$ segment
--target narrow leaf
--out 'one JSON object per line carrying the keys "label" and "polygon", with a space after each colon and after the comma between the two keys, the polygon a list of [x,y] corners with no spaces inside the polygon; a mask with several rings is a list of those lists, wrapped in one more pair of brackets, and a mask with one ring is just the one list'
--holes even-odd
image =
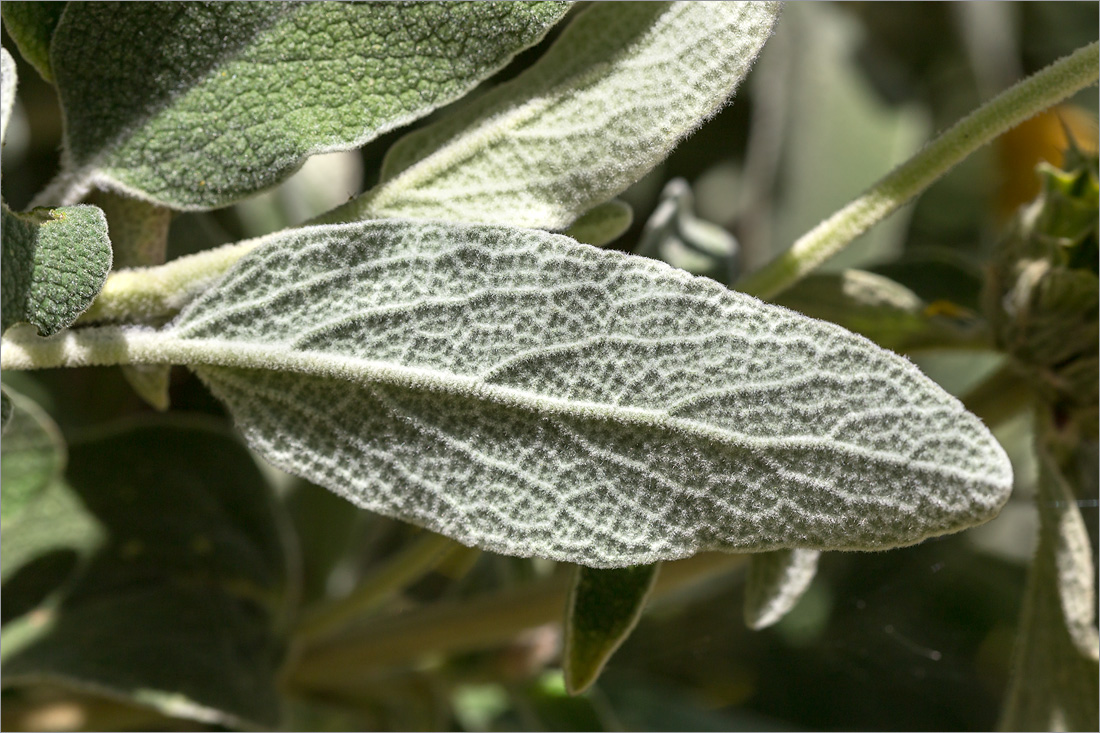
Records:
{"label": "narrow leaf", "polygon": [[633,220],[633,211],[630,205],[615,198],[598,206],[582,215],[563,233],[576,241],[596,246],[603,246],[615,240],[628,230]]}
{"label": "narrow leaf", "polygon": [[689,556],[701,550],[872,549],[905,545],[985,521],[996,514],[1011,490],[1011,469],[1003,451],[981,423],[907,361],[833,325],[812,320],[647,259],[580,245],[565,237],[534,230],[434,222],[381,221],[300,229],[269,237],[164,331],[110,330],[87,338],[118,338],[132,362],[189,363],[229,408],[249,442],[273,464],[338,492],[362,507],[418,524],[468,544],[512,555],[545,557],[599,567],[621,567]]}
{"label": "narrow leaf", "polygon": [[570,694],[578,694],[593,684],[609,658],[630,634],[638,621],[657,576],[659,564],[611,569],[598,569],[578,567],[568,603],[566,614],[563,660],[565,684]]}
{"label": "narrow leaf", "polygon": [[[69,471],[69,519],[100,525],[106,534],[77,576],[40,608],[37,634],[13,653],[5,649],[3,685],[8,686],[46,681],[83,690],[92,690],[176,716],[235,727],[268,728],[279,725],[279,700],[275,684],[282,651],[274,632],[284,613],[288,581],[285,556],[274,499],[246,449],[227,435],[201,426],[164,423],[113,430],[88,442],[72,445]],[[4,528],[5,556],[9,531]]]}
{"label": "narrow leaf", "polygon": [[54,81],[49,58],[49,46],[54,31],[66,6],[64,2],[21,1],[4,3],[1,11],[5,30],[10,34],[21,54],[41,75],[48,82]]}
{"label": "narrow leaf", "polygon": [[2,145],[6,135],[6,129],[14,106],[17,83],[17,70],[14,60],[6,49],[0,48],[0,145]]}
{"label": "narrow leaf", "polygon": [[0,490],[2,497],[0,504],[0,524],[5,527],[24,510],[26,506],[61,475],[66,461],[66,447],[59,429],[47,413],[33,401],[5,385],[2,389],[5,406],[3,440],[0,444]]}
{"label": "narrow leaf", "polygon": [[664,157],[681,140],[726,103],[770,34],[779,6],[772,3],[595,3],[570,23],[547,53],[528,70],[436,123],[404,137],[387,155],[379,187],[325,217],[325,221],[378,217],[421,217],[556,229],[566,228],[580,215],[624,190]]}
{"label": "narrow leaf", "polygon": [[401,126],[458,97],[507,63],[516,52],[536,42],[566,11],[565,3],[146,3],[117,6],[83,2],[68,6],[53,36],[51,58],[65,115],[66,173],[50,195],[67,204],[91,185],[118,189],[175,209],[204,209],[226,205],[284,180],[312,153],[356,148],[383,132]]}
{"label": "narrow leaf", "polygon": [[744,614],[746,625],[755,630],[763,629],[777,622],[791,610],[809,586],[816,574],[819,552],[811,550],[787,549],[756,554],[751,557],[746,581]]}
{"label": "narrow leaf", "polygon": [[94,206],[76,206],[53,209],[36,209],[26,214],[16,214],[1,204],[2,208],[2,330],[6,331],[10,325],[23,321],[31,323],[44,335],[52,334],[66,327],[87,309],[102,287],[111,266],[112,256],[103,212]]}
{"label": "narrow leaf", "polygon": [[1098,728],[1097,688],[1100,683],[1100,646],[1096,626],[1094,571],[1090,541],[1074,492],[1047,447],[1040,442],[1038,449],[1040,468],[1038,503],[1040,521],[1039,542],[1029,575],[1017,640],[1013,673],[1000,725],[1001,730],[1093,730]]}

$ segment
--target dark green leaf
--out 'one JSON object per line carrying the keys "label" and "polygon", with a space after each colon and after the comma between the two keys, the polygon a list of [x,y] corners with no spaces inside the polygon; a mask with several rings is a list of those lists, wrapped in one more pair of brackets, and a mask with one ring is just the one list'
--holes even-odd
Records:
{"label": "dark green leaf", "polygon": [[55,29],[66,6],[65,2],[20,1],[3,3],[1,11],[5,29],[10,34],[23,57],[39,72],[46,81],[53,82],[53,75],[49,58],[49,46]]}

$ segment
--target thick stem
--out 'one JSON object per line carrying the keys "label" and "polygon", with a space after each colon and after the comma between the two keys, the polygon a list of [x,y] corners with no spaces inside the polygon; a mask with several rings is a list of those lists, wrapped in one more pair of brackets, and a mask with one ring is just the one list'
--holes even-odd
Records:
{"label": "thick stem", "polygon": [[874,225],[924,190],[962,160],[1009,129],[1097,81],[1100,43],[1092,43],[1057,61],[1002,93],[956,124],[857,198],[797,240],[788,251],[738,284],[738,290],[766,299],[771,298],[789,287]]}

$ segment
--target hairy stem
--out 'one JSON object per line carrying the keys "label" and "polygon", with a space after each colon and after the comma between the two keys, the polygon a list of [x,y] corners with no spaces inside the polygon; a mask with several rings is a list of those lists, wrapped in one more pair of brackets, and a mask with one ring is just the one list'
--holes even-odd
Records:
{"label": "hairy stem", "polygon": [[1097,81],[1100,43],[1092,43],[1057,61],[1002,93],[957,123],[858,197],[798,239],[788,251],[736,285],[739,290],[767,300],[788,288],[827,259],[840,251],[857,237],[924,190],[949,170],[975,151],[1018,124]]}
{"label": "hairy stem", "polygon": [[409,585],[437,566],[452,551],[461,547],[451,539],[431,532],[425,532],[376,572],[367,578],[349,595],[318,608],[306,616],[295,632],[296,640],[300,642],[309,642],[334,633],[355,620],[364,616],[397,591]]}

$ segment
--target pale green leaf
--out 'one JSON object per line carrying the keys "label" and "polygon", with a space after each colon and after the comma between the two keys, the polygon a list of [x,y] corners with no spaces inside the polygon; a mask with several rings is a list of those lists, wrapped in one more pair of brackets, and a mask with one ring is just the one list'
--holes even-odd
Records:
{"label": "pale green leaf", "polygon": [[662,260],[676,267],[726,283],[732,283],[738,275],[738,243],[734,236],[722,227],[696,217],[694,210],[694,196],[686,180],[677,178],[669,182],[662,192],[660,202],[647,222],[636,251],[642,255]]}
{"label": "pale green leaf", "polygon": [[0,504],[0,524],[6,528],[35,498],[60,476],[66,462],[66,447],[59,429],[47,413],[33,401],[5,385],[2,390],[7,413],[4,418],[3,440],[0,444],[0,490],[2,497]]}
{"label": "pale green leaf", "polygon": [[563,229],[588,210],[626,189],[663,158],[679,141],[725,105],[770,33],[779,7],[772,3],[677,3],[595,3],[572,21],[545,55],[524,73],[429,126],[400,140],[386,157],[380,186],[323,219],[327,221],[380,217],[417,217]]}
{"label": "pale green leaf", "polygon": [[633,211],[630,205],[620,200],[616,199],[604,203],[585,213],[563,233],[576,241],[597,246],[603,246],[615,240],[628,230],[633,220]]}
{"label": "pale green leaf", "polygon": [[[227,405],[250,444],[275,465],[329,488],[363,507],[427,527],[465,543],[518,556],[540,556],[600,567],[636,565],[691,555],[701,550],[862,549],[894,547],[983,522],[996,513],[1011,489],[1011,470],[1003,451],[981,423],[907,361],[831,324],[815,321],[644,258],[603,251],[540,231],[448,223],[385,221],[305,228],[269,237],[164,331],[107,330],[86,338],[120,339],[117,349],[133,362],[189,363]],[[79,333],[48,347],[84,354]],[[9,364],[19,363],[19,350],[9,341]]]}
{"label": "pale green leaf", "polygon": [[813,580],[817,568],[819,553],[813,550],[785,549],[752,555],[746,580],[744,614],[746,626],[758,630],[775,624],[793,608]]}
{"label": "pale green leaf", "polygon": [[6,331],[11,324],[24,321],[31,323],[44,335],[52,334],[66,327],[87,309],[102,287],[111,266],[112,256],[106,221],[100,208],[85,205],[48,209],[37,209],[25,214],[14,213],[5,205],[0,205],[2,217],[2,330]]}
{"label": "pale green leaf", "polygon": [[[25,521],[2,533],[5,568],[10,543],[17,551],[30,542],[34,552],[22,551],[24,561],[41,553],[45,546],[32,535],[49,530],[58,546],[93,551],[74,575],[32,613],[4,628],[4,687],[47,682],[151,707],[165,714],[235,727],[270,728],[279,725],[279,700],[275,679],[284,652],[276,634],[292,595],[277,505],[247,450],[229,435],[194,424],[164,422],[109,430],[94,439],[72,445],[66,485],[51,489],[51,515],[33,504]],[[67,536],[72,526],[82,527],[83,539]],[[11,579],[5,576],[5,611]]]}
{"label": "pale green leaf", "polygon": [[154,364],[152,365],[122,365],[122,371],[123,375],[129,385],[140,398],[157,411],[167,411],[171,405],[169,392],[171,372],[171,365]]}
{"label": "pale green leaf", "polygon": [[578,694],[593,684],[609,658],[630,634],[638,622],[658,573],[659,563],[639,566],[610,569],[599,569],[578,567],[566,610],[563,668],[566,687],[570,694]]}
{"label": "pale green leaf", "polygon": [[49,57],[49,49],[51,38],[66,4],[62,2],[17,1],[3,3],[1,11],[5,30],[10,34],[23,57],[39,72],[46,81],[53,82],[53,77]]}
{"label": "pale green leaf", "polygon": [[17,83],[17,72],[14,60],[6,49],[0,48],[0,145],[2,145],[6,135],[6,129],[14,106]]}
{"label": "pale green leaf", "polygon": [[1040,469],[1038,503],[1040,521],[1039,542],[1031,568],[1019,626],[1012,678],[1000,725],[1002,730],[1096,730],[1100,724],[1096,694],[1100,681],[1100,642],[1096,627],[1095,573],[1088,533],[1073,491],[1049,450],[1039,441],[1038,449]]}
{"label": "pale green leaf", "polygon": [[460,96],[508,62],[516,52],[538,41],[568,8],[564,3],[276,3],[146,3],[115,6],[99,3],[70,3],[52,37],[51,60],[65,114],[66,173],[46,195],[67,204],[91,185],[122,190],[172,208],[199,209],[224,206],[287,178],[310,154],[357,147],[385,131],[399,127]]}

